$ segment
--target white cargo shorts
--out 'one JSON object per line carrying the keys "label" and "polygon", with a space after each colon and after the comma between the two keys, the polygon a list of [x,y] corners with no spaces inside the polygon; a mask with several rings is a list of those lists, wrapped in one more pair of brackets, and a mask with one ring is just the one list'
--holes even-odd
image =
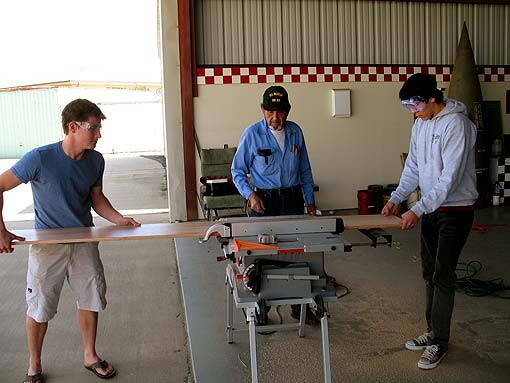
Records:
{"label": "white cargo shorts", "polygon": [[37,322],[49,322],[56,314],[61,291],[65,278],[75,294],[78,309],[98,312],[106,307],[106,285],[103,266],[99,254],[97,242],[84,243],[35,245],[30,246],[28,262],[26,299],[28,307],[27,314]]}

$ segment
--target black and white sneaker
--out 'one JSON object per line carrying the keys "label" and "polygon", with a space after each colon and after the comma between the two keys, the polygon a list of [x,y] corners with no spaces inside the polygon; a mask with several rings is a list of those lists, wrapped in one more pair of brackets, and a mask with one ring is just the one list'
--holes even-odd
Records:
{"label": "black and white sneaker", "polygon": [[417,364],[419,368],[424,369],[431,369],[435,368],[439,364],[446,354],[445,348],[440,345],[431,345],[426,348]]}
{"label": "black and white sneaker", "polygon": [[425,333],[411,340],[408,340],[405,344],[406,349],[415,351],[418,350],[425,350],[427,347],[428,343],[432,340],[429,332],[425,332]]}

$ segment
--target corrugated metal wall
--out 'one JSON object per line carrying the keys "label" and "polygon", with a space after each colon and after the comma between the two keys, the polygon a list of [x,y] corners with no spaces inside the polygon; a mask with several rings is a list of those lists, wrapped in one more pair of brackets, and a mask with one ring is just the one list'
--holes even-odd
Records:
{"label": "corrugated metal wall", "polygon": [[0,158],[18,158],[31,149],[41,145],[57,141],[63,136],[59,118],[60,114],[57,101],[57,89],[48,89],[46,90],[40,90],[5,92],[0,93]]}
{"label": "corrugated metal wall", "polygon": [[466,21],[477,65],[510,65],[510,5],[498,4],[437,3],[390,1],[319,0],[196,0],[196,29],[197,65],[259,64],[391,64],[395,65],[418,64],[425,65],[442,64],[453,65],[456,47],[462,28],[463,22]]}

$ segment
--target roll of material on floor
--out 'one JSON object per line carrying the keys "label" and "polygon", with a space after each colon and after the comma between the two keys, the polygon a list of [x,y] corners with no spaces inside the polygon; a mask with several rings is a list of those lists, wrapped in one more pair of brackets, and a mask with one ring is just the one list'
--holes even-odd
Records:
{"label": "roll of material on floor", "polygon": [[377,192],[374,190],[358,190],[357,194],[358,204],[358,214],[361,215],[376,214],[376,202]]}

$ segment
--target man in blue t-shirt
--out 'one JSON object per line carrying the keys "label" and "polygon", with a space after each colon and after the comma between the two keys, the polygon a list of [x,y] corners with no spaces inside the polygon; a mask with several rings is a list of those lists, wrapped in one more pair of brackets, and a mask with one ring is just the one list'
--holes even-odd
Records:
{"label": "man in blue t-shirt", "polygon": [[[62,124],[65,136],[62,141],[34,149],[26,154],[10,169],[0,175],[0,254],[13,252],[12,240],[25,240],[7,230],[2,215],[3,193],[23,183],[31,182],[35,214],[35,228],[93,227],[91,208],[100,216],[117,225],[140,225],[133,218],[125,217],[112,207],[102,190],[102,181],[104,169],[104,157],[94,149],[101,135],[101,121],[106,118],[97,105],[85,99],[78,99],[69,103],[62,111]],[[97,354],[95,346],[98,321],[98,312],[106,307],[106,285],[103,268],[98,249],[98,243],[84,243],[44,245],[31,245],[29,252],[26,298],[28,307],[26,325],[29,354],[29,365],[24,382],[42,383],[41,351],[48,323],[56,313],[62,286],[66,278],[75,295],[77,303],[77,318],[82,337],[84,350],[84,366],[100,378],[108,378],[116,375],[116,370]]]}

